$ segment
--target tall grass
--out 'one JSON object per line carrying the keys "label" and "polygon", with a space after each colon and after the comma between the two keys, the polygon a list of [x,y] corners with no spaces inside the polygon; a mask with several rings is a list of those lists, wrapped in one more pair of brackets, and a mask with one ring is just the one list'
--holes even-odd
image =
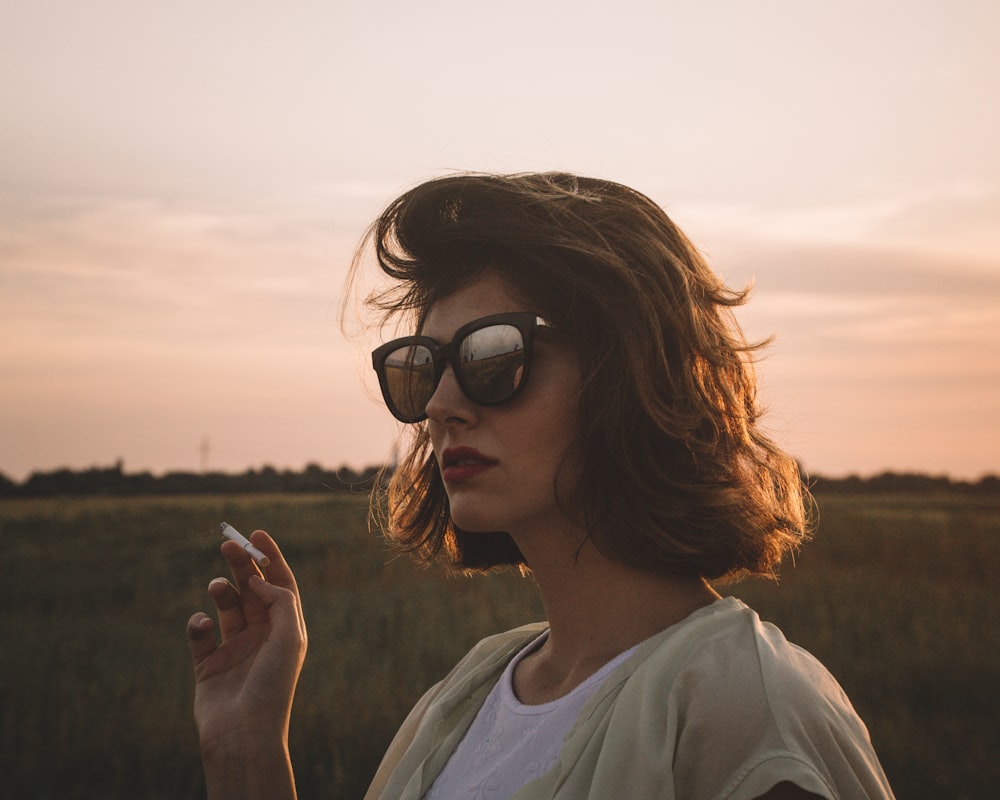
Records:
{"label": "tall grass", "polygon": [[[241,529],[268,528],[279,540],[300,581],[310,633],[310,650],[296,702],[291,743],[302,798],[360,798],[394,729],[416,698],[482,636],[541,616],[531,582],[510,574],[471,579],[448,578],[394,557],[366,524],[366,498],[333,495],[7,501],[0,505],[0,761],[2,797],[104,800],[203,797],[202,776],[190,712],[191,680],[183,626],[194,609],[207,608],[204,587],[225,568],[218,554],[218,522],[224,519]],[[995,755],[1000,749],[999,604],[994,593],[1000,556],[1000,497],[820,496],[821,529],[778,585],[750,582],[724,590],[742,597],[825,662],[853,697],[900,798],[989,798],[1000,781]]]}

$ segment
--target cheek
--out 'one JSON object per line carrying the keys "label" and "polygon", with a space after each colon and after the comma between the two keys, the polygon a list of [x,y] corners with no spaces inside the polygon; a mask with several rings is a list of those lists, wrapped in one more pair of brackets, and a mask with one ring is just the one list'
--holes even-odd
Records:
{"label": "cheek", "polygon": [[565,501],[571,500],[576,488],[582,465],[582,461],[578,445],[580,432],[578,398],[579,388],[579,380],[565,382],[561,391],[556,392],[552,400],[548,416],[547,447],[551,459],[552,479],[557,481],[555,485],[558,498]]}
{"label": "cheek", "polygon": [[572,402],[567,403],[566,397],[560,396],[544,404],[539,413],[525,425],[525,434],[526,442],[525,451],[538,467],[546,472],[551,480],[556,477],[557,471],[561,472],[572,471],[573,447],[578,435],[578,415]]}

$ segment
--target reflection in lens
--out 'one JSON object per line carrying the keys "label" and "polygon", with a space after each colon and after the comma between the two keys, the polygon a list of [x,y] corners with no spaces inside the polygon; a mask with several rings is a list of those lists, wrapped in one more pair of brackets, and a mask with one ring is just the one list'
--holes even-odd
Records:
{"label": "reflection in lens", "polygon": [[496,403],[510,397],[519,385],[523,374],[524,356],[522,335],[518,328],[510,325],[492,325],[473,332],[462,341],[459,352],[462,380],[471,399],[483,403]]}
{"label": "reflection in lens", "polygon": [[434,366],[430,350],[424,345],[408,345],[394,351],[386,358],[384,370],[390,396],[398,412],[408,418],[416,418],[422,416],[434,390]]}

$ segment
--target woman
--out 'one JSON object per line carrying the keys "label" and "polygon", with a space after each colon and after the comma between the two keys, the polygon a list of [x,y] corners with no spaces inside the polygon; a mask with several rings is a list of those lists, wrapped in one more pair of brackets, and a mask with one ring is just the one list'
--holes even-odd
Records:
{"label": "woman", "polygon": [[[744,575],[773,575],[783,556],[803,541],[807,523],[797,466],[758,429],[751,353],[730,313],[746,296],[726,289],[664,212],[644,196],[619,184],[561,174],[463,175],[430,181],[396,199],[373,225],[368,236],[390,287],[369,301],[387,316],[408,314],[416,334],[377,348],[372,357],[389,411],[416,428],[412,446],[389,484],[387,528],[390,538],[422,560],[444,560],[465,571],[513,564],[534,575],[548,620],[484,640],[416,705],[391,745],[367,795],[371,798],[725,798],[892,797],[865,730],[839,686],[820,664],[734,598],[720,598],[711,584]],[[210,583],[223,643],[216,645],[209,616],[193,615],[188,630],[197,679],[195,707],[210,797],[293,797],[294,785],[286,745],[289,712],[306,639],[293,576],[270,537],[259,531],[251,539],[271,560],[262,580],[239,545],[222,545],[236,581]]]}

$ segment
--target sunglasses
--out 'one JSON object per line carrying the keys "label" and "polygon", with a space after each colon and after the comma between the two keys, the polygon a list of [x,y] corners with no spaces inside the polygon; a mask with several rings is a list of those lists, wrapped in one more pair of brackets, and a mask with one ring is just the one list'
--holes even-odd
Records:
{"label": "sunglasses", "polygon": [[460,328],[450,342],[440,345],[427,336],[410,336],[388,342],[373,351],[372,358],[386,405],[395,417],[404,423],[415,423],[427,418],[426,407],[436,390],[446,367],[451,365],[460,388],[473,403],[486,406],[498,405],[516,396],[525,386],[530,370],[533,339],[540,327],[551,327],[535,312],[513,312],[484,317],[470,322]]}

